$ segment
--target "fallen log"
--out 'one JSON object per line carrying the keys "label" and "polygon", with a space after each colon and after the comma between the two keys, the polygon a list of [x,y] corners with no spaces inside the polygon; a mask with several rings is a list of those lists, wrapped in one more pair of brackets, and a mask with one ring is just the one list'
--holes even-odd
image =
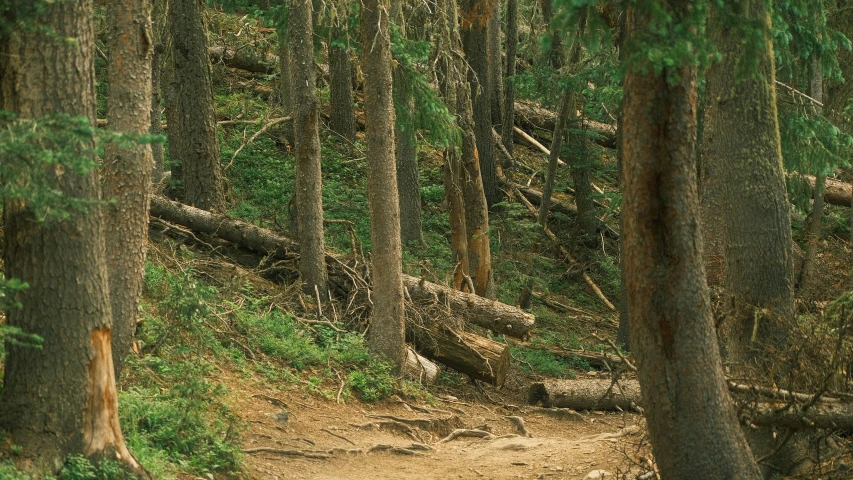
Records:
{"label": "fallen log", "polygon": [[[827,203],[838,206],[846,207],[850,207],[853,195],[853,185],[848,183],[828,178],[827,177],[824,193],[824,199]],[[816,177],[809,175],[802,176],[807,180],[813,189],[815,186]]]}
{"label": "fallen log", "polygon": [[[534,103],[529,101],[520,100],[515,102],[515,113],[514,117],[516,125],[525,128],[536,128],[552,132],[554,131],[557,117],[556,113],[541,107]],[[616,129],[611,125],[586,119],[584,119],[584,126],[596,134],[596,138],[592,140],[597,144],[607,148],[616,148]]]}
{"label": "fallen log", "polygon": [[228,67],[243,70],[254,73],[269,74],[275,70],[275,61],[271,59],[260,58],[247,49],[238,50],[230,47],[222,46],[212,46],[207,49],[211,60],[213,63],[221,63]]}
{"label": "fallen log", "polygon": [[[293,240],[276,234],[272,231],[237,220],[224,215],[215,214],[154,195],[151,201],[151,215],[183,226],[195,231],[216,236],[250,250],[279,259],[293,260],[298,255],[298,245]],[[436,303],[448,306],[453,315],[466,321],[501,334],[522,339],[528,338],[535,324],[535,317],[515,307],[475,295],[462,292],[404,274],[403,280],[409,294],[414,301]],[[326,257],[330,264],[343,264],[342,258],[327,252]]]}
{"label": "fallen log", "polygon": [[404,373],[409,375],[423,385],[429,385],[435,382],[440,371],[438,366],[434,363],[420,355],[411,347],[407,346],[407,356],[406,363],[404,367]]}
{"label": "fallen log", "polygon": [[611,380],[593,379],[586,380],[549,380],[531,384],[528,391],[528,403],[533,406],[541,402],[544,408],[569,408],[575,410],[605,410],[638,411],[641,400],[640,384],[635,380],[622,380],[616,385]]}
{"label": "fallen log", "polygon": [[422,354],[428,357],[472,378],[484,381],[498,387],[503,386],[510,364],[510,352],[508,346],[478,335],[462,331],[456,331],[443,325],[437,323],[427,326],[409,325],[409,330],[412,334],[414,343]]}

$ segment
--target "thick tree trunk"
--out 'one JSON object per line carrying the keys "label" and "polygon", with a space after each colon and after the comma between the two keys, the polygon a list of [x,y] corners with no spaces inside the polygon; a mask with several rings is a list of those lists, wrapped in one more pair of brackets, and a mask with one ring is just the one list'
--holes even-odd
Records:
{"label": "thick tree trunk", "polygon": [[510,365],[510,351],[508,346],[468,332],[454,330],[441,326],[430,326],[412,325],[410,329],[416,346],[425,356],[471,377],[499,387],[503,385]]}
{"label": "thick tree trunk", "polygon": [[215,63],[221,63],[230,68],[234,68],[243,70],[254,73],[265,74],[271,74],[274,70],[274,62],[269,59],[257,57],[253,53],[251,49],[244,48],[239,50],[225,46],[213,46],[208,48],[210,60]]}
{"label": "thick tree trunk", "polygon": [[400,216],[394,156],[395,151],[394,120],[389,23],[390,2],[386,0],[365,0],[362,4],[360,16],[361,42],[363,46],[362,63],[365,76],[364,103],[367,128],[368,168],[368,197],[370,209],[374,296],[374,307],[369,334],[369,345],[374,352],[384,357],[399,369],[405,361],[404,306],[402,276],[402,259],[400,235]]}
{"label": "thick tree trunk", "polygon": [[466,59],[470,69],[462,69],[468,72],[468,80],[473,112],[474,131],[484,193],[489,206],[501,201],[497,181],[496,163],[492,151],[492,123],[490,94],[492,90],[490,84],[490,73],[488,47],[488,25],[492,10],[492,0],[463,0],[461,6],[461,37]]}
{"label": "thick tree trunk", "polygon": [[[518,338],[526,338],[531,334],[536,317],[515,307],[419,279],[408,275],[402,275],[402,281],[408,291],[411,298],[421,303],[433,303],[449,308],[453,315],[471,323],[498,333]],[[292,260],[298,248],[297,244],[288,238],[279,236],[268,230],[240,221],[168,200],[155,195],[151,200],[151,215],[186,227],[198,232],[213,235],[236,244],[249,250],[281,260]],[[328,258],[336,258],[327,253]]]}
{"label": "thick tree trunk", "polygon": [[[696,186],[696,139],[697,67],[664,68],[658,75],[648,66],[644,72],[629,68],[624,81],[622,163],[625,269],[632,349],[637,360],[638,376],[654,455],[662,478],[760,479],[760,473],[736,419],[734,407],[726,389],[703,269],[701,239],[698,230],[698,200]],[[644,35],[650,21],[648,10],[637,4],[630,4],[627,13],[627,46]],[[669,2],[673,23],[688,29],[699,27],[686,24],[691,15],[692,1]],[[667,81],[674,76],[679,79],[677,83]],[[712,428],[715,435],[706,434]]]}
{"label": "thick tree trunk", "polygon": [[411,347],[407,346],[407,353],[406,362],[404,368],[404,372],[423,385],[432,385],[436,380],[440,371],[439,367],[435,363],[420,355]]}
{"label": "thick tree trunk", "polygon": [[[125,356],[130,353],[142,291],[147,241],[148,208],[151,189],[152,157],[150,145],[144,144],[121,149],[118,144],[110,143],[105,148],[103,189],[105,199],[112,202],[105,205],[106,256],[113,321],[112,336],[112,347],[115,375],[119,377]],[[151,0],[135,0],[127,2],[109,2],[107,14],[110,27],[108,42],[110,57],[108,72],[110,91],[108,102],[108,120],[111,130],[132,135],[148,133],[151,123],[152,87],[152,49]]]}
{"label": "thick tree trunk", "polygon": [[501,39],[501,29],[500,12],[501,2],[498,0],[492,0],[491,5],[491,15],[489,19],[488,30],[488,40],[489,74],[490,78],[489,80],[492,127],[498,130],[502,130],[504,111],[504,96]]}
{"label": "thick tree trunk", "polygon": [[[727,357],[741,368],[759,366],[763,375],[772,362],[762,344],[778,350],[786,344],[786,328],[781,323],[793,320],[793,257],[789,208],[783,172],[774,80],[775,70],[770,28],[770,13],[762,1],[744,4],[742,15],[766,29],[764,46],[755,52],[743,44],[725,18],[732,13],[713,9],[708,31],[723,53],[723,61],[712,66],[708,71],[702,159],[703,177],[703,233],[707,244],[723,246],[716,251],[722,258],[724,284],[730,310],[722,327],[727,336]],[[740,58],[746,54],[755,55],[756,77],[741,78],[731,73],[738,71]]]}
{"label": "thick tree trunk", "polygon": [[356,127],[355,105],[353,95],[350,54],[347,48],[343,46],[347,44],[347,33],[343,28],[336,27],[331,29],[331,34],[329,44],[329,63],[330,81],[329,85],[331,110],[330,115],[330,127],[333,132],[351,143],[355,141]]}
{"label": "thick tree trunk", "polygon": [[528,403],[534,405],[541,402],[544,408],[569,408],[575,410],[601,410],[638,411],[638,405],[642,404],[640,386],[636,380],[621,380],[618,384],[614,384],[611,379],[585,379],[583,380],[550,380],[532,383],[528,391]]}
{"label": "thick tree trunk", "polygon": [[[395,153],[400,215],[401,221],[401,239],[404,244],[411,242],[423,243],[423,238],[421,212],[421,201],[417,152],[417,139],[412,114],[415,107],[413,96],[402,66],[398,64],[392,70],[395,112],[396,116],[394,133],[396,149]],[[401,35],[406,36],[405,20],[402,11],[402,2],[396,1],[392,7],[392,15]]]}
{"label": "thick tree trunk", "polygon": [[[44,339],[43,348],[37,349],[8,343],[0,412],[0,429],[9,432],[11,443],[20,447],[19,460],[42,473],[54,474],[70,455],[83,455],[96,459],[107,458],[120,461],[134,469],[141,468],[126,448],[119,425],[116,384],[111,349],[112,320],[106,263],[103,218],[100,202],[98,169],[94,168],[82,175],[70,170],[58,175],[45,174],[51,187],[70,197],[93,202],[87,211],[69,210],[70,219],[36,219],[25,200],[7,200],[4,207],[5,277],[29,282],[30,287],[16,294],[23,307],[7,310],[7,324]],[[93,5],[90,0],[46,4],[34,23],[41,28],[18,28],[4,35],[0,47],[0,87],[3,109],[15,113],[20,119],[35,119],[58,113],[85,117],[95,126],[95,98]],[[145,113],[150,106],[142,104],[139,109]],[[44,166],[54,172],[54,166]]]}
{"label": "thick tree trunk", "polygon": [[302,281],[303,292],[309,295],[318,295],[323,299],[327,299],[327,281],[323,221],[321,161],[320,143],[318,132],[318,107],[315,91],[315,76],[312,19],[312,5],[310,0],[291,0],[289,12],[289,42],[291,53],[293,79],[295,146],[295,164],[296,170],[295,191],[297,228],[300,250],[299,268]]}
{"label": "thick tree trunk", "polygon": [[518,0],[507,0],[506,13],[507,30],[506,31],[506,73],[504,83],[503,102],[504,112],[501,133],[503,144],[509,154],[512,155],[513,151],[513,137],[514,115],[515,91],[514,80],[518,41]]}
{"label": "thick tree trunk", "polygon": [[214,104],[206,32],[203,15],[203,4],[197,0],[169,0],[169,20],[172,38],[172,52],[173,70],[169,87],[172,91],[167,107],[169,147],[171,160],[180,164],[179,172],[173,171],[173,178],[182,181],[183,198],[185,203],[213,211],[224,211],[226,205],[225,192],[225,182],[220,161],[220,151],[216,131]]}

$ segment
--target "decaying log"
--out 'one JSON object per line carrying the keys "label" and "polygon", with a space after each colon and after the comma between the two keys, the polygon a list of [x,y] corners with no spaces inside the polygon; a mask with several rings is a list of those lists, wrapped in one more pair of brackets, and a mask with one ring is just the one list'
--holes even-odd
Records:
{"label": "decaying log", "polygon": [[535,322],[535,317],[515,307],[498,302],[475,295],[466,293],[410,276],[404,275],[403,280],[404,286],[413,300],[420,303],[426,301],[445,305],[454,315],[466,321],[499,334],[503,334],[524,340],[530,336]]}
{"label": "decaying log", "polygon": [[639,383],[635,380],[621,380],[618,385],[609,380],[595,379],[583,380],[550,380],[531,384],[528,391],[528,404],[535,405],[540,402],[545,408],[570,408],[574,410],[607,410],[636,411],[641,403],[641,393]]}
{"label": "decaying log", "polygon": [[457,371],[499,387],[503,385],[510,365],[510,351],[508,346],[468,332],[460,331],[455,331],[440,324],[435,324],[430,327],[416,326],[410,326],[414,342],[421,353]]}
{"label": "decaying log", "polygon": [[239,69],[255,73],[268,74],[273,72],[275,63],[274,59],[269,59],[261,58],[255,55],[248,49],[244,49],[238,50],[230,47],[220,46],[213,46],[208,48],[210,59],[215,63],[221,63],[228,67]]}
{"label": "decaying log", "polygon": [[[847,207],[851,207],[851,197],[853,197],[853,185],[840,181],[828,178],[827,177],[824,193],[824,199],[827,203],[838,206]],[[813,189],[815,185],[815,177],[810,175],[804,175],[804,177]]]}
{"label": "decaying log", "polygon": [[404,372],[424,385],[429,385],[435,382],[440,371],[438,366],[426,358],[420,355],[411,347],[407,347],[407,355],[406,364],[404,368]]}
{"label": "decaying log", "polygon": [[[520,100],[515,102],[515,113],[514,118],[516,124],[524,128],[538,128],[549,132],[553,132],[555,128],[557,115],[549,110],[543,108],[532,102]],[[607,148],[616,148],[616,128],[607,124],[584,119],[584,127],[590,130],[597,134],[594,142]]]}

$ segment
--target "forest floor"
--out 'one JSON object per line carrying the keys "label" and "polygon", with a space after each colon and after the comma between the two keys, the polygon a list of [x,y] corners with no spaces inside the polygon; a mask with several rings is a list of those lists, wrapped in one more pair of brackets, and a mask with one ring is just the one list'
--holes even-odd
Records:
{"label": "forest floor", "polygon": [[[367,405],[354,400],[341,404],[294,390],[278,393],[262,383],[241,381],[232,390],[240,392],[232,407],[250,425],[243,435],[245,451],[266,448],[273,450],[246,455],[246,472],[257,479],[477,479],[581,479],[596,471],[607,472],[603,478],[611,478],[639,459],[634,454],[642,450],[642,417],[631,413],[593,412],[555,417],[544,409],[525,405],[511,392],[497,391],[478,393],[474,384],[466,385],[469,394],[458,397],[439,395],[432,404],[404,400],[399,397]],[[455,428],[474,428],[490,431],[497,439],[463,438],[441,442]],[[373,426],[392,417],[401,420],[429,420],[430,426],[413,424],[410,435],[397,428],[379,428]],[[517,428],[504,417],[509,415],[523,417],[529,437],[518,435]],[[328,458],[305,458],[294,453],[319,453]],[[422,450],[393,450],[414,444],[423,445]],[[484,393],[492,398],[483,400]]]}

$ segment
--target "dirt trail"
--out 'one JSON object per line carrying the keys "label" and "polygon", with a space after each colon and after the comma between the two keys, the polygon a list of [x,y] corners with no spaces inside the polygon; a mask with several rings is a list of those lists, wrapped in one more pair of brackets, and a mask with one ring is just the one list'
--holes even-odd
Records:
{"label": "dirt trail", "polygon": [[[618,468],[626,466],[626,451],[632,457],[640,440],[641,419],[638,415],[594,412],[560,419],[536,407],[486,404],[444,398],[432,406],[398,399],[374,404],[362,404],[351,398],[344,404],[324,400],[296,389],[286,392],[273,392],[260,385],[251,386],[242,382],[240,397],[235,400],[235,409],[251,427],[244,433],[244,450],[267,448],[317,454],[328,458],[293,457],[271,452],[247,454],[248,472],[256,479],[506,479],[583,479],[594,470],[604,470],[611,474],[603,478],[614,478]],[[434,419],[430,426],[411,424],[411,436],[398,426],[369,427],[360,425],[390,420],[376,416],[389,416],[401,419]],[[459,427],[486,430],[495,435],[496,439],[462,438],[439,443],[449,432]],[[522,416],[531,437],[508,436],[519,432],[505,415]],[[373,446],[406,447],[416,443],[426,445],[423,450],[401,451],[369,451]]]}

